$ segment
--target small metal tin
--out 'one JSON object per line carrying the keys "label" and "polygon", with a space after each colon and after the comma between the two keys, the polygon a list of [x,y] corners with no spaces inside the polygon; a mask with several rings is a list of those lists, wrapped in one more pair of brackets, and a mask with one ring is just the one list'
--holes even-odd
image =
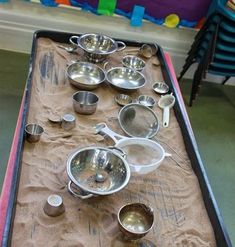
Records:
{"label": "small metal tin", "polygon": [[65,114],[62,118],[62,120],[61,125],[64,130],[69,130],[75,127],[76,123],[75,117],[71,114]]}
{"label": "small metal tin", "polygon": [[169,86],[164,82],[157,82],[153,85],[153,89],[156,93],[161,94],[165,94],[169,92]]}
{"label": "small metal tin", "polygon": [[115,96],[115,100],[118,105],[123,106],[127,105],[128,104],[132,103],[132,99],[129,95],[123,94],[119,94]]}
{"label": "small metal tin", "polygon": [[25,127],[26,140],[31,143],[34,143],[39,141],[41,136],[42,135],[44,131],[43,127],[38,124],[32,123],[28,124]]}
{"label": "small metal tin", "polygon": [[153,108],[153,107],[156,103],[156,101],[151,96],[145,95],[140,95],[138,98],[138,102],[143,105],[148,107]]}
{"label": "small metal tin", "polygon": [[54,217],[58,216],[65,212],[65,208],[64,206],[62,197],[58,195],[54,194],[51,194],[47,199],[43,209],[45,213],[49,216]]}

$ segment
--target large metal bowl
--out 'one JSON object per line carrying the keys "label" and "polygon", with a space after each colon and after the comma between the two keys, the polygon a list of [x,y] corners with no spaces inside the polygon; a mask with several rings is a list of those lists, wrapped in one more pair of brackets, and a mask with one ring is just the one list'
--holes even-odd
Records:
{"label": "large metal bowl", "polygon": [[71,193],[75,196],[84,199],[91,197],[94,195],[109,195],[117,192],[124,188],[128,184],[130,177],[130,169],[128,164],[126,160],[117,152],[121,151],[114,151],[110,149],[102,147],[88,147],[80,149],[70,156],[67,162],[67,172],[70,179],[82,193],[76,192],[72,189],[70,181],[68,188]]}
{"label": "large metal bowl", "polygon": [[122,67],[116,67],[107,71],[106,76],[106,80],[113,86],[117,89],[123,91],[134,91],[141,88],[145,85],[146,81],[146,80],[143,74],[130,68]]}
{"label": "large metal bowl", "polygon": [[98,66],[94,64],[86,62],[75,62],[68,66],[66,72],[68,78],[71,84],[80,89],[91,90],[92,90],[98,87],[105,79],[105,72]]}
{"label": "large metal bowl", "polygon": [[126,45],[123,42],[119,41],[115,41],[111,38],[107,36],[99,34],[84,34],[81,36],[73,36],[70,38],[70,42],[74,45],[75,45],[81,48],[84,52],[84,54],[88,61],[93,62],[100,62],[104,61],[107,57],[109,55],[117,51],[121,51],[121,50],[125,49]]}

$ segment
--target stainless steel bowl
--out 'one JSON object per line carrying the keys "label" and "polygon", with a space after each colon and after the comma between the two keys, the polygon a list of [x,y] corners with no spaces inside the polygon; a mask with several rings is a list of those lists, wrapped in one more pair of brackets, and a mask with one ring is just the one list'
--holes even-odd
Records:
{"label": "stainless steel bowl", "polygon": [[153,210],[151,207],[141,203],[132,203],[130,204],[125,205],[119,210],[118,215],[118,221],[119,227],[121,231],[125,236],[127,238],[131,240],[136,240],[141,238],[145,236],[152,228],[154,224],[154,217]]}
{"label": "stainless steel bowl", "polygon": [[136,56],[133,56],[129,55],[124,57],[123,58],[122,63],[124,66],[138,71],[142,71],[145,67],[145,62],[140,58]]}
{"label": "stainless steel bowl", "polygon": [[138,102],[143,105],[151,108],[156,104],[156,101],[151,96],[145,95],[140,95],[138,98]]}
{"label": "stainless steel bowl", "polygon": [[80,114],[88,115],[93,114],[96,110],[99,98],[98,97],[96,94],[86,91],[77,91],[73,96],[73,105],[75,112],[79,113]]}
{"label": "stainless steel bowl", "polygon": [[76,45],[80,47],[84,52],[84,54],[88,61],[93,62],[101,62],[105,60],[106,60],[107,56],[117,51],[121,51],[121,50],[125,49],[126,45],[123,42],[119,41],[115,41],[111,38],[107,36],[99,34],[84,34],[79,37],[80,36],[74,36],[70,37],[70,42],[74,45]]}
{"label": "stainless steel bowl", "polygon": [[123,67],[116,67],[107,71],[106,76],[107,81],[113,86],[117,89],[123,91],[134,91],[141,88],[145,85],[146,81],[146,80],[143,74],[139,72],[129,68]]}
{"label": "stainless steel bowl", "polygon": [[164,82],[156,82],[155,84],[154,82],[153,89],[154,91],[159,94],[165,94],[169,92],[169,86]]}
{"label": "stainless steel bowl", "polygon": [[68,78],[71,84],[80,89],[88,90],[92,90],[98,87],[105,79],[105,72],[98,66],[94,64],[86,62],[75,62],[68,66],[66,72]]}
{"label": "stainless steel bowl", "polygon": [[88,198],[94,195],[109,195],[117,192],[121,190],[128,184],[130,177],[130,169],[128,164],[118,151],[102,147],[88,147],[80,149],[70,156],[67,162],[67,172],[69,177],[72,182],[78,189],[82,191],[83,196],[78,192],[74,191],[71,186],[71,181],[68,188],[71,193],[75,196],[84,199]]}
{"label": "stainless steel bowl", "polygon": [[128,104],[132,103],[132,99],[131,96],[124,94],[119,94],[115,96],[115,100],[118,105],[123,106],[127,105]]}

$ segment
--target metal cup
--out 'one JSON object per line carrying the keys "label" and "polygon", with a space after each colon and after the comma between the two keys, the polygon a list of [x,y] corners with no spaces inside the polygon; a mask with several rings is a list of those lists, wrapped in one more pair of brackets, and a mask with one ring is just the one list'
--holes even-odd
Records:
{"label": "metal cup", "polygon": [[29,125],[28,123],[25,127],[26,140],[29,142],[34,143],[39,141],[41,136],[44,131],[43,126],[42,128],[39,124],[31,123]]}
{"label": "metal cup", "polygon": [[47,199],[43,209],[45,213],[49,216],[53,217],[58,216],[65,212],[65,209],[62,198],[61,196],[55,194],[51,194]]}
{"label": "metal cup", "polygon": [[73,105],[75,112],[86,115],[93,114],[96,110],[99,98],[98,97],[96,94],[86,91],[77,91],[73,96]]}
{"label": "metal cup", "polygon": [[64,130],[69,130],[75,127],[76,123],[75,117],[71,114],[65,114],[62,118],[61,125]]}

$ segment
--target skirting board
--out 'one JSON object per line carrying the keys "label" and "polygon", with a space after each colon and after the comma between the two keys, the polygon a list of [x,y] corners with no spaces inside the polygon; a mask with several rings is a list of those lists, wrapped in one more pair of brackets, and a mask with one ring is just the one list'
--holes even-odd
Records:
{"label": "skirting board", "polygon": [[[161,26],[156,25],[147,21],[144,21],[142,27],[131,27],[129,20],[122,17],[97,16],[93,14],[72,8],[61,8],[45,7],[40,4],[13,0],[8,4],[0,4],[0,49],[10,50],[19,52],[30,53],[33,33],[37,30],[42,29],[79,33],[86,33],[90,32],[101,33],[112,36],[116,39],[126,39],[144,42],[157,42],[165,51],[169,52],[172,58],[176,73],[179,73],[184,63],[187,53],[193,41],[196,31],[192,29],[181,28],[171,29]],[[192,78],[194,70],[193,66],[184,77],[188,78]],[[221,82],[221,78],[212,76],[211,81]]]}

